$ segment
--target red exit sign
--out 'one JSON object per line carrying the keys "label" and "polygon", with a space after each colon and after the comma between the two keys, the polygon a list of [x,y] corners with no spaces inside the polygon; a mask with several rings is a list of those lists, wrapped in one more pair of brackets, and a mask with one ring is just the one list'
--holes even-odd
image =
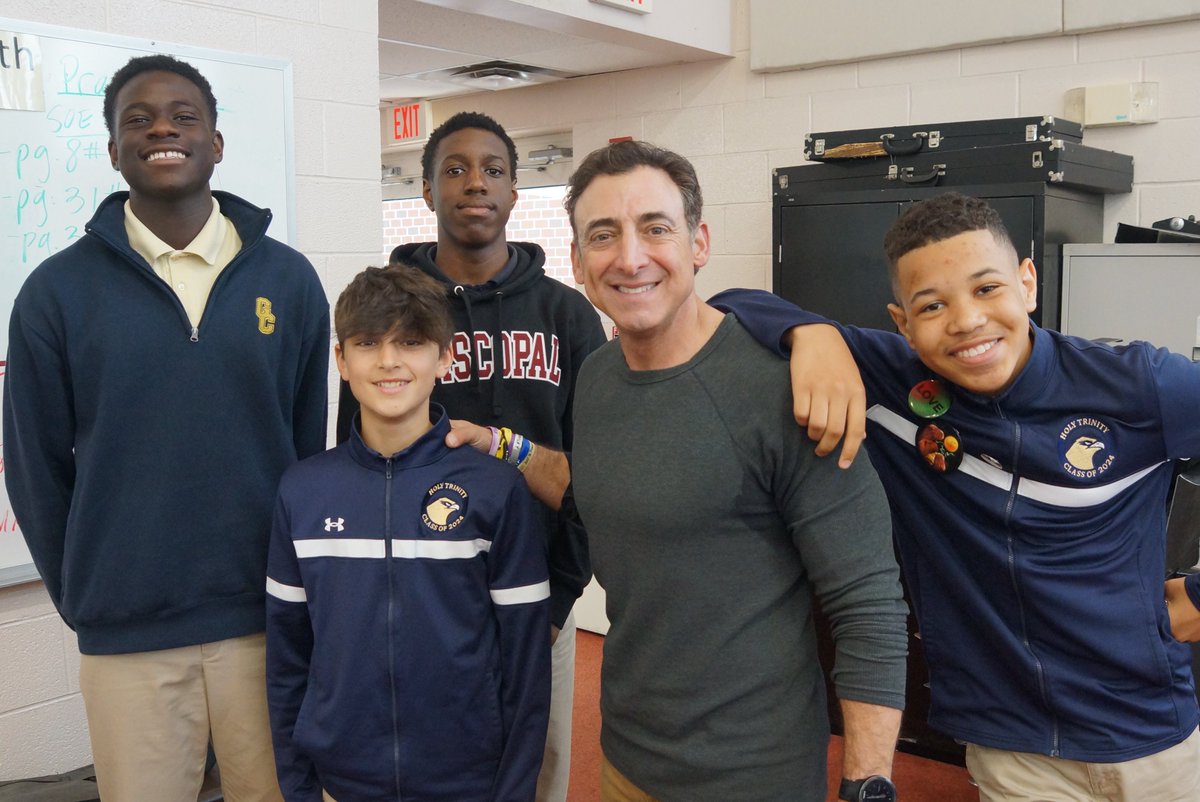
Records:
{"label": "red exit sign", "polygon": [[390,144],[399,144],[424,141],[428,137],[429,131],[429,109],[427,104],[419,101],[415,101],[391,108]]}

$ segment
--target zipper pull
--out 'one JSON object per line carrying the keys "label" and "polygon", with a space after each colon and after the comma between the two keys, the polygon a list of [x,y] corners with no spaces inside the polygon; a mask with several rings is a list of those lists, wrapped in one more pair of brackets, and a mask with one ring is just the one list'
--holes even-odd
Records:
{"label": "zipper pull", "polygon": [[191,328],[190,341],[194,343],[198,341],[198,327],[194,326]]}

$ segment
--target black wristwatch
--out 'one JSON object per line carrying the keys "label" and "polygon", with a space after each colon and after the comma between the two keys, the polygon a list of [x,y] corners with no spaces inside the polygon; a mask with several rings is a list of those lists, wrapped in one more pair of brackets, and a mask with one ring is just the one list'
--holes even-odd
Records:
{"label": "black wristwatch", "polygon": [[894,784],[886,776],[874,775],[864,779],[854,780],[842,779],[840,786],[838,799],[847,802],[896,802],[897,796]]}

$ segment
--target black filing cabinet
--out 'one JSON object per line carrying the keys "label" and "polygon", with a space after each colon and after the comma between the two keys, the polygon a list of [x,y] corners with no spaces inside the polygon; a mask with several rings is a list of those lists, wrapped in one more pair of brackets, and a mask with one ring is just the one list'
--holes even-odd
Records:
{"label": "black filing cabinet", "polygon": [[[883,190],[813,191],[800,182],[780,187],[781,170],[773,173],[774,292],[804,308],[848,324],[895,330],[885,306],[893,300],[882,245],[885,232],[908,205],[948,190],[944,188],[903,186]],[[1033,320],[1045,328],[1059,328],[1061,244],[1102,241],[1103,196],[1042,182],[954,187],[955,191],[984,198],[1001,214],[1020,257],[1032,257],[1038,273],[1038,307]],[[907,692],[899,745],[900,750],[962,766],[964,747],[927,725],[929,706],[928,673],[914,617],[910,616]],[[819,649],[827,673],[832,666],[833,647],[827,624],[817,615]],[[841,733],[841,716],[831,685],[829,710],[834,732]]]}

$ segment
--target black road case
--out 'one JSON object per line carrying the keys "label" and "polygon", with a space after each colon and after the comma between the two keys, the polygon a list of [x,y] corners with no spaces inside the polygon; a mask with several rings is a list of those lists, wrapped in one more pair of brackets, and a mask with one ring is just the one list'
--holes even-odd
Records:
{"label": "black road case", "polygon": [[924,152],[937,152],[1055,140],[1078,143],[1083,137],[1082,125],[1073,121],[1048,116],[1040,117],[1009,118],[811,133],[805,137],[805,158],[810,161],[824,161],[849,158],[909,155]]}
{"label": "black road case", "polygon": [[775,174],[774,195],[816,194],[831,191],[871,190],[895,188],[900,186],[929,187],[954,187],[1035,182],[1043,182],[1095,193],[1123,193],[1132,190],[1133,160],[1131,156],[1057,139],[1045,141],[943,152],[925,152],[907,156],[883,159],[861,159],[802,165],[778,169]]}

